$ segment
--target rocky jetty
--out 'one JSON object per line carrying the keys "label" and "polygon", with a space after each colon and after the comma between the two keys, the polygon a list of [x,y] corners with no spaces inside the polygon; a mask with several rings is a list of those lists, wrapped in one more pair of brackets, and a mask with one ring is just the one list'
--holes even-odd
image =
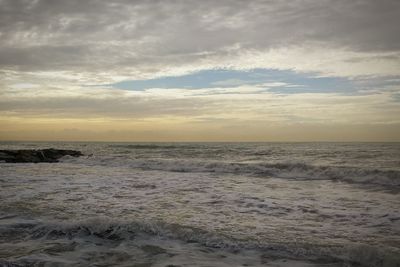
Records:
{"label": "rocky jetty", "polygon": [[10,163],[25,163],[32,162],[30,163],[49,162],[57,162],[61,157],[69,155],[69,156],[78,157],[84,155],[79,151],[74,150],[56,149],[51,148],[47,149],[41,149],[35,150],[31,149],[23,150],[0,150],[0,162],[3,161]]}

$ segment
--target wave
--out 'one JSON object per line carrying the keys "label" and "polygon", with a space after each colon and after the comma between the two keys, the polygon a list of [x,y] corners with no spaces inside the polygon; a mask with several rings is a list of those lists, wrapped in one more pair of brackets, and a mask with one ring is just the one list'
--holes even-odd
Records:
{"label": "wave", "polygon": [[133,168],[139,168],[145,170],[154,170],[176,172],[208,172],[212,173],[250,175],[261,177],[270,177],[301,180],[330,180],[366,184],[396,187],[400,187],[400,171],[391,169],[379,169],[342,166],[335,166],[313,165],[302,163],[292,163],[282,162],[284,163],[240,162],[208,161],[188,160],[154,159],[130,159],[126,160],[119,158],[118,160],[112,159],[105,160],[99,158],[95,159],[86,159],[96,161],[95,164],[105,164],[113,166],[123,165]]}
{"label": "wave", "polygon": [[[105,242],[135,242],[138,235],[144,235],[159,236],[165,239],[177,240],[189,243],[198,243],[199,245],[215,249],[222,249],[235,251],[242,250],[257,250],[262,252],[264,256],[268,257],[310,261],[314,262],[335,263],[341,262],[357,266],[399,266],[400,260],[400,253],[399,249],[394,249],[382,248],[366,245],[352,243],[332,245],[301,243],[297,242],[293,243],[286,243],[267,240],[263,241],[257,240],[243,240],[235,239],[226,235],[216,233],[193,227],[176,224],[170,224],[163,222],[128,222],[112,220],[107,218],[93,218],[93,219],[71,222],[24,223],[11,225],[6,226],[8,231],[25,240],[52,240],[65,239],[72,240],[78,238],[88,238],[86,242],[98,242],[102,240]],[[1,232],[3,238],[5,230],[3,226]]]}
{"label": "wave", "polygon": [[185,149],[183,148],[190,149],[198,149],[199,147],[197,146],[181,144],[181,145],[158,144],[157,144],[111,144],[113,145],[109,145],[109,147],[114,148],[136,149]]}

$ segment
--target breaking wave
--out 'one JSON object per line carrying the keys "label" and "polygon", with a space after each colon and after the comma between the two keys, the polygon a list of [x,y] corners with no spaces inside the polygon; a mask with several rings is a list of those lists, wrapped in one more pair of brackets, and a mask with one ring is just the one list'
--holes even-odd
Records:
{"label": "breaking wave", "polygon": [[135,149],[181,149],[185,149],[183,148],[190,149],[194,149],[198,148],[200,147],[191,145],[183,144],[177,145],[169,144],[113,144],[108,146],[111,148],[116,148]]}
{"label": "breaking wave", "polygon": [[301,180],[329,180],[376,185],[400,187],[400,171],[391,169],[377,169],[365,167],[365,168],[345,166],[334,166],[314,165],[302,163],[289,163],[285,162],[281,163],[243,162],[209,161],[166,159],[121,159],[116,160],[112,159],[92,158],[86,159],[68,159],[76,162],[83,160],[89,164],[97,164],[115,166],[121,165],[144,170],[153,170],[175,172],[198,172],[236,174],[252,175],[260,177],[270,177]]}
{"label": "breaking wave", "polygon": [[87,239],[85,242],[130,242],[135,242],[138,235],[158,236],[164,238],[190,243],[197,243],[202,246],[215,249],[236,250],[257,250],[270,257],[284,258],[300,260],[305,260],[323,263],[344,263],[356,266],[399,266],[400,260],[400,256],[399,251],[393,250],[394,251],[383,250],[377,247],[366,245],[360,245],[352,243],[337,245],[319,245],[296,243],[275,243],[267,240],[263,241],[257,240],[238,240],[225,235],[206,231],[198,228],[176,224],[169,224],[162,222],[127,222],[112,220],[105,218],[93,218],[93,219],[74,222],[24,223],[19,223],[2,227],[0,232],[3,237],[9,235],[7,239],[13,239],[13,233],[15,238],[27,240],[53,240],[66,239],[70,240],[79,239]]}

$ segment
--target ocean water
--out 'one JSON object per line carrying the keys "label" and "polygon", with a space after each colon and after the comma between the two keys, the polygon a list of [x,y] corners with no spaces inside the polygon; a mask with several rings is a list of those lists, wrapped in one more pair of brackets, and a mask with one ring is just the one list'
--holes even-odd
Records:
{"label": "ocean water", "polygon": [[79,158],[65,157],[58,163],[0,163],[0,266],[254,266],[400,266],[400,143],[79,143],[9,142],[0,144],[0,149],[14,149],[63,148],[80,150],[86,155]]}

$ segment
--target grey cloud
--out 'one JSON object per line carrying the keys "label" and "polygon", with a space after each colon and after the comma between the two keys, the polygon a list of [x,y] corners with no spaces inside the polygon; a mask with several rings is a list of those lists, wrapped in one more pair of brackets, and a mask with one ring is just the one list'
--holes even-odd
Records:
{"label": "grey cloud", "polygon": [[108,1],[92,0],[83,1],[73,0],[38,0],[34,1],[12,0],[0,0],[0,68],[30,70],[75,70],[79,69],[106,70],[115,65],[150,68],[162,64],[180,64],[185,61],[195,62],[211,55],[224,54],[229,47],[236,45],[243,49],[266,49],[294,45],[300,45],[307,42],[318,42],[327,46],[344,47],[352,51],[375,52],[400,51],[400,0],[362,0],[348,1],[342,0],[248,1],[231,0],[211,1],[171,1],[134,1],[112,0]]}
{"label": "grey cloud", "polygon": [[21,47],[10,47],[8,48],[0,47],[0,61],[3,66],[18,66],[21,68],[34,66],[36,65],[45,67],[47,69],[62,68],[73,65],[80,65],[77,63],[85,61],[82,55],[89,55],[90,52],[86,46],[76,46],[66,45],[62,46],[44,45],[43,46]]}

